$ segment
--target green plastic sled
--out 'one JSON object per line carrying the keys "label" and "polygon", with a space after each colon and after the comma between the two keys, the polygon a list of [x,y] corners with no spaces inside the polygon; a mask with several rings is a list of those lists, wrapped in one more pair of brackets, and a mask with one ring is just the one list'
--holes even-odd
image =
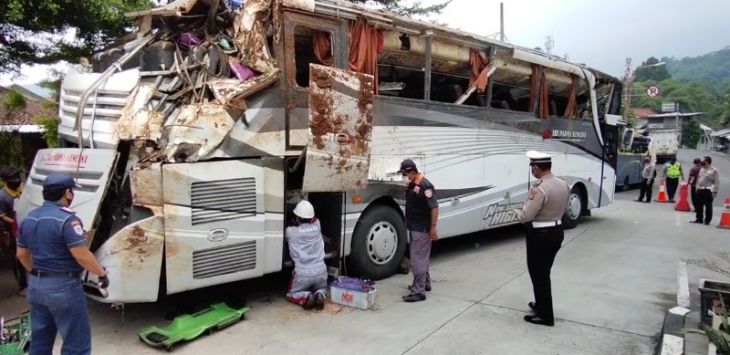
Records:
{"label": "green plastic sled", "polygon": [[217,330],[235,323],[243,319],[250,308],[246,307],[237,310],[229,307],[224,303],[217,303],[204,310],[198,312],[191,315],[183,315],[176,317],[168,327],[162,328],[154,326],[143,329],[138,333],[141,340],[152,347],[164,347],[167,351],[171,351],[174,344],[183,341],[190,341],[195,339],[204,333],[210,334],[214,329]]}

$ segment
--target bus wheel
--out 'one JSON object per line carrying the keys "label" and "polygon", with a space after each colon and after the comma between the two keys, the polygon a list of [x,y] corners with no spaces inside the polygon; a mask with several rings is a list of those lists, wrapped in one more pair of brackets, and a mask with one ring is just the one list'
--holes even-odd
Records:
{"label": "bus wheel", "polygon": [[382,205],[368,209],[360,219],[353,233],[352,248],[350,258],[355,273],[363,277],[377,280],[393,275],[397,270],[401,261],[404,257],[407,244],[406,229],[403,219],[395,209]]}
{"label": "bus wheel", "polygon": [[576,227],[582,215],[582,213],[585,207],[584,204],[584,199],[582,191],[578,187],[573,187],[570,192],[567,203],[566,208],[565,214],[563,215],[562,222],[564,229],[571,229]]}

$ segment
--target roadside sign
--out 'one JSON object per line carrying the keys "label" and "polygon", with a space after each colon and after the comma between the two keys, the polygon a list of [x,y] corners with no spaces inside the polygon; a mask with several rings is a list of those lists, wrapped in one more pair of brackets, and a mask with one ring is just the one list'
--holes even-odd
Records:
{"label": "roadside sign", "polygon": [[658,86],[649,86],[646,90],[646,94],[650,97],[655,97],[659,95],[660,94],[660,90]]}
{"label": "roadside sign", "polygon": [[677,111],[676,110],[676,103],[672,102],[668,103],[662,103],[662,106],[661,111],[664,113],[668,113]]}

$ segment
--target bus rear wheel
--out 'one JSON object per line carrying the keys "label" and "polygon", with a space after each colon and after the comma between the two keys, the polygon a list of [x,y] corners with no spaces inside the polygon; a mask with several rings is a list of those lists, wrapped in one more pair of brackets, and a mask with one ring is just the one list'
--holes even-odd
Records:
{"label": "bus rear wheel", "polygon": [[562,223],[565,229],[571,229],[576,227],[582,216],[585,209],[585,199],[583,193],[581,189],[577,187],[573,187],[569,194],[568,201],[565,212],[562,219]]}
{"label": "bus rear wheel", "polygon": [[353,233],[350,261],[355,273],[360,276],[375,280],[389,277],[396,272],[405,254],[407,243],[407,233],[405,224],[400,214],[393,208],[383,205],[379,205],[368,209],[361,217]]}

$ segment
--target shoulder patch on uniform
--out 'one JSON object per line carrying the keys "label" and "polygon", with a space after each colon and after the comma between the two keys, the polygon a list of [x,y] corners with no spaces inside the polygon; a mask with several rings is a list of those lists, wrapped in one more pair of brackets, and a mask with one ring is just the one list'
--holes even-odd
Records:
{"label": "shoulder patch on uniform", "polygon": [[75,214],[76,212],[67,207],[61,207],[60,209],[63,211],[71,214]]}
{"label": "shoulder patch on uniform", "polygon": [[75,220],[70,222],[73,229],[76,234],[80,236],[83,236],[84,232],[80,222],[77,220]]}
{"label": "shoulder patch on uniform", "polygon": [[433,195],[433,191],[432,189],[428,189],[424,191],[424,195],[428,198],[431,198]]}
{"label": "shoulder patch on uniform", "polygon": [[529,200],[533,200],[535,197],[537,193],[537,191],[533,189],[532,188],[529,192],[529,197],[528,195]]}
{"label": "shoulder patch on uniform", "polygon": [[420,191],[420,186],[418,185],[416,185],[413,190],[415,193],[419,193]]}

